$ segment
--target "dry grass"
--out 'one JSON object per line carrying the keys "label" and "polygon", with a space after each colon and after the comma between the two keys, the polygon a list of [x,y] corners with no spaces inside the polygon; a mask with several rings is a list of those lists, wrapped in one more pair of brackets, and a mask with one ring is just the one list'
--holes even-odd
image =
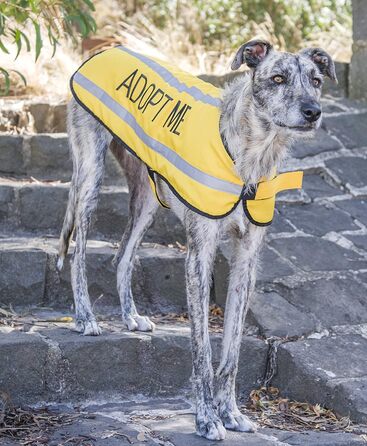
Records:
{"label": "dry grass", "polygon": [[69,86],[68,81],[71,75],[77,68],[80,64],[81,56],[68,42],[63,41],[57,51],[55,57],[51,58],[52,50],[51,46],[45,42],[45,47],[36,64],[34,61],[34,54],[28,53],[23,53],[15,61],[11,55],[1,54],[1,63],[4,67],[20,71],[27,78],[27,88],[16,74],[11,75],[12,80],[10,94],[12,96],[42,96],[51,101],[67,97],[69,93]]}

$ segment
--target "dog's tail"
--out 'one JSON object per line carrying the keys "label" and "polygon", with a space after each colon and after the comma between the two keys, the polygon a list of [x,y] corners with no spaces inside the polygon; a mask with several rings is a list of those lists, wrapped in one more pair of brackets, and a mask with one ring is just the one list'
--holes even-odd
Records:
{"label": "dog's tail", "polygon": [[75,225],[75,219],[77,202],[76,183],[75,179],[73,175],[69,192],[69,195],[67,207],[60,236],[59,243],[59,247],[57,265],[58,270],[61,271],[63,267],[64,260],[67,253],[68,249],[73,233]]}

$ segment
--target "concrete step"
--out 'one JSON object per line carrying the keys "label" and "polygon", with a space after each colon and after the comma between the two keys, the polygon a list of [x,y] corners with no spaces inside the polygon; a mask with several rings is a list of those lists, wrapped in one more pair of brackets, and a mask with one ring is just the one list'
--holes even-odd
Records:
{"label": "concrete step", "polygon": [[[48,134],[18,135],[14,135],[0,134],[0,176],[9,175],[19,177],[34,177],[41,180],[53,180],[70,181],[72,170],[72,163],[69,151],[67,133],[50,133]],[[121,169],[109,150],[106,159],[106,170],[104,179],[104,183],[110,185],[122,185],[127,184]]]}
{"label": "concrete step", "polygon": [[[67,202],[70,183],[62,183],[34,182],[23,180],[11,180],[4,178],[0,178],[0,232],[12,234],[27,232],[43,235],[50,235],[59,236],[61,230]],[[97,239],[120,240],[127,222],[129,201],[127,188],[123,186],[105,186],[100,195],[99,202],[90,234],[91,238]],[[181,223],[175,215],[164,208],[160,207],[154,223],[145,236],[145,240],[164,243],[184,242],[185,238]]]}
{"label": "concrete step", "polygon": [[[58,243],[56,239],[23,237],[17,238],[0,239],[1,243],[0,254],[0,303],[7,305],[11,304],[16,306],[49,305],[56,307],[69,307],[73,304],[70,274],[70,265],[67,259],[64,264],[64,269],[60,272],[56,269],[57,247]],[[186,305],[184,278],[184,262],[185,254],[178,249],[155,244],[145,244],[139,251],[137,262],[134,272],[133,290],[136,298],[137,305],[144,310],[161,311],[181,311]],[[110,243],[98,241],[89,241],[87,251],[87,266],[90,294],[92,302],[98,301],[98,307],[116,307],[120,305],[116,288],[116,272],[111,262],[116,252],[117,246]]]}
{"label": "concrete step", "polygon": [[[26,332],[5,327],[0,329],[0,392],[5,392],[15,404],[29,404],[44,401],[63,401],[93,398],[112,397],[140,394],[150,396],[181,395],[190,389],[191,363],[191,355],[189,327],[185,324],[169,325],[161,325],[152,333],[126,332],[121,322],[100,322],[104,331],[102,335],[97,337],[85,337],[71,330],[73,324],[55,324],[39,321],[33,325],[29,325]],[[239,395],[245,396],[260,383],[265,370],[267,347],[265,342],[255,337],[246,336],[243,340],[238,378]],[[213,333],[212,338],[214,366],[219,364],[221,336]]]}

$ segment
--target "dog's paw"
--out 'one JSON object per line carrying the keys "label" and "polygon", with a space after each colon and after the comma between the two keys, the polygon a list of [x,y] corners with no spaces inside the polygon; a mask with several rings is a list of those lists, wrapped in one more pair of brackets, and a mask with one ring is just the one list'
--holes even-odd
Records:
{"label": "dog's paw", "polygon": [[133,316],[129,316],[124,319],[123,320],[127,327],[129,331],[141,331],[145,332],[152,331],[155,329],[155,325],[148,317],[144,316],[135,315]]}
{"label": "dog's paw", "polygon": [[256,423],[252,422],[248,417],[242,414],[238,409],[233,411],[228,410],[220,411],[220,417],[226,429],[243,432],[247,432],[249,433],[256,432],[257,428]]}
{"label": "dog's paw", "polygon": [[85,336],[96,336],[101,335],[102,331],[95,319],[85,320],[80,319],[76,319],[75,326],[76,331],[77,331]]}
{"label": "dog's paw", "polygon": [[224,440],[226,435],[226,430],[223,425],[221,420],[216,417],[214,419],[209,421],[207,420],[202,420],[196,419],[196,432],[198,435],[210,440]]}

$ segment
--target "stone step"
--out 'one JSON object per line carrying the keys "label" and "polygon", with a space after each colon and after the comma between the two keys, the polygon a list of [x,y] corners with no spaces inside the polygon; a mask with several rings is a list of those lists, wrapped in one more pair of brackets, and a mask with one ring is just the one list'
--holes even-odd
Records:
{"label": "stone step", "polygon": [[277,360],[277,374],[273,384],[282,389],[283,395],[299,400],[306,400],[314,404],[318,403],[332,408],[341,415],[350,417],[353,421],[367,423],[367,354],[366,323],[359,326],[348,325],[343,327],[336,327],[332,330],[319,334],[312,335],[308,338],[282,344],[278,349]]}
{"label": "stone step", "polygon": [[[65,418],[71,417],[66,422],[56,427],[47,433],[48,446],[58,446],[62,444],[75,444],[74,440],[86,440],[84,443],[96,446],[125,446],[134,445],[155,446],[159,445],[172,446],[213,446],[217,444],[195,434],[195,407],[192,400],[180,397],[140,397],[121,399],[75,402],[67,405],[60,403],[52,403],[44,406],[53,414],[67,414]],[[323,432],[319,430],[292,431],[288,426],[283,430],[260,426],[257,432],[253,433],[238,432],[227,430],[225,440],[221,441],[220,446],[357,446],[365,446],[364,436],[347,432]],[[1,443],[2,446],[19,446],[20,438],[14,440],[9,438]],[[43,434],[41,438],[45,440],[45,435],[40,427],[39,435]],[[38,437],[37,433],[33,433],[33,437]],[[246,414],[254,419],[251,413]],[[266,419],[262,425],[266,426]],[[91,438],[92,443],[87,440]]]}
{"label": "stone step", "polygon": [[[66,208],[70,183],[47,183],[13,180],[0,178],[0,232],[12,234],[26,232],[47,235],[59,236],[61,230]],[[127,222],[129,202],[127,186],[105,186],[100,194],[98,207],[94,216],[94,220],[90,234],[91,238],[113,240],[120,240]],[[146,235],[144,240],[165,243],[184,242],[185,236],[181,223],[172,212],[160,207],[153,224]]]}
{"label": "stone step", "polygon": [[[60,328],[55,328],[55,323],[37,321],[39,322],[28,326],[28,333],[4,327],[0,339],[0,391],[8,395],[14,404],[29,404],[44,401],[63,401],[92,398],[113,397],[132,395],[162,396],[179,395],[190,389],[191,363],[191,355],[189,327],[185,324],[161,325],[152,333],[127,332],[121,322],[102,322],[103,334],[97,337],[85,337],[71,330],[72,324],[59,324]],[[265,370],[267,347],[265,342],[255,337],[246,336],[243,340],[238,378],[239,395],[246,396],[254,388],[258,387]],[[214,366],[218,365],[220,358],[220,335],[213,333],[212,338]]]}
{"label": "stone step", "polygon": [[52,133],[59,132],[66,132],[66,104],[65,100],[53,100],[48,97],[36,97],[32,96],[32,98],[24,98],[19,97],[9,98],[2,100],[0,115],[0,131],[9,132],[43,133],[48,132]]}
{"label": "stone step", "polygon": [[[48,238],[39,238],[21,237],[15,238],[1,239],[0,258],[0,303],[4,304],[24,307],[36,305],[70,308],[73,302],[71,286],[70,267],[68,259],[64,262],[64,269],[60,272],[56,269],[57,247],[58,243],[56,239]],[[144,244],[138,253],[137,263],[134,272],[134,284],[133,289],[137,304],[141,309],[155,311],[182,311],[186,304],[184,277],[184,262],[185,254],[178,249],[155,244]],[[117,246],[110,243],[98,241],[89,241],[87,249],[87,266],[90,294],[92,302],[98,301],[97,307],[119,307],[119,301],[116,286],[116,271],[111,262],[116,252]]]}
{"label": "stone step", "polygon": [[[0,175],[32,176],[41,179],[69,181],[71,175],[72,165],[69,153],[67,133],[35,133],[37,134],[19,135],[0,134]],[[335,152],[344,147],[349,148],[366,147],[363,130],[367,120],[366,105],[353,102],[343,99],[339,100],[328,98],[323,100],[324,116],[322,127],[316,133],[315,138],[309,141],[298,141],[291,152],[294,157],[300,159],[322,154],[324,152]],[[110,152],[108,151],[105,184],[125,184],[120,168]],[[36,130],[46,131],[48,127],[40,124]],[[39,106],[44,109],[41,114],[46,115],[45,103]],[[50,126],[59,131],[65,129]]]}
{"label": "stone step", "polygon": [[[289,336],[306,334],[323,327],[350,322],[357,324],[366,321],[366,312],[360,302],[363,297],[366,261],[355,254],[329,241],[313,237],[289,237],[271,240],[262,248],[257,279],[257,291],[266,293],[253,301],[249,315],[265,336]],[[73,250],[72,242],[62,273],[56,270],[56,261],[58,241],[55,237],[23,237],[0,238],[0,303],[22,306],[41,304],[46,305],[69,306],[73,303],[70,281],[70,270],[69,259]],[[137,304],[142,308],[157,311],[168,310],[181,311],[186,308],[184,277],[185,249],[144,242],[138,254],[135,270],[134,288]],[[116,272],[111,262],[116,252],[117,244],[103,241],[89,240],[87,250],[87,261],[89,288],[92,301],[98,300],[100,306],[115,306],[119,304],[116,288]],[[212,292],[212,300],[219,305],[225,306],[229,269],[229,247],[222,244],[216,259]],[[320,264],[310,270],[305,260],[309,255],[309,251],[315,252],[320,250]],[[328,304],[324,299],[319,303],[319,299],[326,292],[334,311],[325,312]],[[339,294],[340,286],[345,290],[339,299],[338,306],[331,303]],[[331,258],[339,259],[337,263],[330,263]],[[313,308],[320,314],[313,316]],[[288,249],[296,256],[287,255]],[[355,268],[355,275],[350,272],[351,268]],[[274,290],[278,290],[278,295],[270,292]],[[308,293],[312,293],[312,299],[308,298]],[[363,268],[358,275],[357,268]],[[349,309],[348,302],[354,302]],[[339,276],[345,279],[336,280]]]}
{"label": "stone step", "polygon": [[[158,408],[157,401],[145,398],[171,398],[175,396],[188,396],[190,392],[191,360],[190,335],[188,324],[179,322],[166,324],[163,320],[155,319],[158,328],[152,333],[127,332],[122,323],[112,319],[99,321],[104,333],[98,337],[84,337],[73,331],[72,322],[61,322],[59,318],[70,314],[40,310],[15,319],[14,325],[0,325],[0,394],[16,405],[62,402],[61,408],[53,404],[53,410],[64,411],[68,402],[80,406],[80,401],[90,400],[83,404],[83,412],[109,412],[122,413],[129,410],[128,397],[134,398],[135,410]],[[365,422],[365,391],[366,341],[355,334],[337,339],[305,339],[281,345],[278,352],[278,372],[273,384],[279,386],[283,396],[325,405],[357,421]],[[267,364],[268,344],[257,336],[244,336],[241,349],[237,382],[237,394],[244,402],[251,391],[261,385]],[[313,446],[358,444],[358,438],[340,434],[330,435],[308,432],[307,436],[294,436],[278,431],[278,439],[286,445],[308,444]],[[212,332],[213,364],[216,369],[220,361],[221,334]],[[343,349],[349,349],[343,363],[338,363]],[[169,401],[164,401],[164,409],[168,409]],[[120,399],[125,402],[118,408]],[[159,414],[155,409],[156,420]]]}
{"label": "stone step", "polygon": [[[67,133],[48,133],[50,134],[14,135],[0,134],[0,176],[7,175],[33,177],[39,179],[69,181],[71,177],[72,169],[72,163],[69,151]],[[325,130],[319,129],[314,140],[303,142],[298,142],[290,153],[297,158],[302,158],[306,156],[313,156],[326,151],[337,150],[341,147],[337,141],[327,134]],[[110,151],[108,150],[106,160],[106,170],[104,180],[105,184],[112,185],[121,185],[126,184],[123,172]]]}
{"label": "stone step", "polygon": [[[9,235],[28,233],[37,234],[41,236],[48,235],[59,236],[64,218],[70,183],[38,181],[30,179],[19,179],[0,177],[0,232]],[[322,235],[334,227],[332,222],[341,220],[340,229],[358,229],[352,222],[351,218],[341,211],[327,209],[314,204],[298,206],[304,202],[308,203],[315,188],[315,181],[320,180],[317,184],[317,193],[333,195],[342,194],[339,190],[332,187],[316,175],[305,175],[304,184],[304,190],[301,195],[296,191],[281,193],[277,198],[277,211],[273,223],[268,230],[272,233],[294,231],[287,221],[286,218],[299,228],[318,235]],[[103,186],[100,195],[97,209],[93,216],[93,222],[90,233],[91,238],[106,240],[120,240],[128,219],[129,198],[127,186]],[[185,237],[184,230],[180,222],[173,212],[160,207],[151,227],[147,232],[144,240],[167,244],[177,242],[184,243]],[[318,230],[317,223],[322,212],[321,226]]]}
{"label": "stone step", "polygon": [[[70,308],[73,302],[70,278],[70,268],[69,259],[73,250],[74,243],[71,244],[68,257],[64,263],[64,268],[60,273],[56,268],[58,240],[56,238],[24,237],[0,238],[0,304],[19,306],[45,305]],[[183,248],[146,243],[139,250],[134,271],[133,290],[139,308],[151,311],[171,311],[180,312],[186,309],[185,278],[185,253]],[[120,306],[116,288],[116,271],[111,262],[116,252],[117,244],[102,241],[90,240],[87,246],[87,271],[90,296],[92,302],[97,301],[97,306]],[[264,247],[261,256],[262,267],[258,273],[257,290],[261,291],[276,280],[291,278],[296,271],[268,247]],[[211,299],[219,305],[225,305],[225,301],[229,271],[227,258],[222,254],[224,246],[218,252],[215,268]],[[287,324],[282,333],[287,334],[289,330],[293,333],[294,325],[307,331],[312,331],[315,327],[306,320],[302,323]],[[259,309],[254,306],[251,316],[256,325],[261,326],[265,323],[259,316]],[[304,316],[292,308],[292,318],[297,317],[297,321]]]}
{"label": "stone step", "polygon": [[[70,181],[72,170],[72,163],[69,151],[67,133],[51,133],[49,134],[19,135],[0,135],[0,176],[9,175],[17,177],[34,177],[41,180],[53,180]],[[122,171],[117,162],[109,150],[106,159],[106,167],[104,183],[110,185],[124,185],[126,182]]]}

